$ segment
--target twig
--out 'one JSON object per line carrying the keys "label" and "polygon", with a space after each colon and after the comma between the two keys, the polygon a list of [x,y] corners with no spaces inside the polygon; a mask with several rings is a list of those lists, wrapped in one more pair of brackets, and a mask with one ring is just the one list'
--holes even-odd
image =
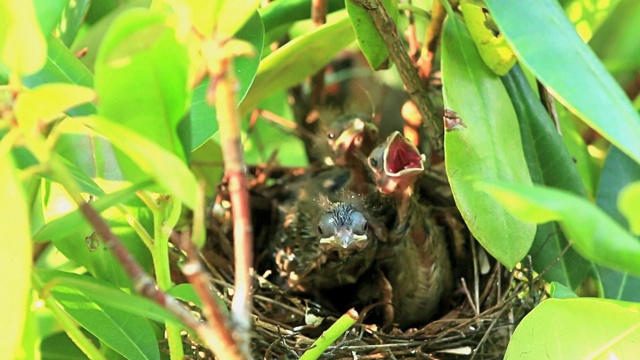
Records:
{"label": "twig", "polygon": [[245,165],[240,137],[239,118],[236,107],[236,81],[233,73],[230,58],[220,60],[220,72],[217,76],[218,81],[215,93],[215,103],[218,114],[218,121],[226,176],[228,180],[229,195],[232,206],[233,232],[234,239],[235,291],[232,303],[232,311],[237,327],[236,331],[240,346],[245,357],[249,358],[249,341],[251,321],[251,269],[253,261],[253,230],[251,222]]}
{"label": "twig", "polygon": [[443,132],[442,123],[437,121],[432,111],[434,107],[418,74],[399,36],[396,25],[380,0],[350,0],[356,5],[366,9],[388,49],[392,60],[396,64],[400,76],[405,86],[412,101],[416,104],[428,132],[430,145],[438,154],[442,154],[443,150]]}
{"label": "twig", "polygon": [[433,60],[438,44],[446,14],[445,10],[440,0],[433,0],[432,15],[431,20],[427,28],[425,36],[425,41],[421,51],[420,57],[417,62],[419,75],[425,84],[428,85],[428,80],[431,74],[433,64]]}
{"label": "twig", "polygon": [[556,129],[559,135],[562,136],[562,133],[555,104],[555,100],[553,96],[539,80],[537,80],[538,91],[542,103],[544,107],[552,119],[556,127]]}

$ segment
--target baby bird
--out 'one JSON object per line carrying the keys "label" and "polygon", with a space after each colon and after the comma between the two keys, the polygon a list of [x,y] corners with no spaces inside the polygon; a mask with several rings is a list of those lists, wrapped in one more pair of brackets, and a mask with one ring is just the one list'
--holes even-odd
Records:
{"label": "baby bird", "polygon": [[371,267],[377,253],[378,235],[368,226],[369,222],[368,216],[361,198],[356,194],[340,188],[340,183],[334,183],[332,177],[342,178],[346,169],[335,168],[326,171],[308,180],[304,187],[295,191],[289,203],[283,203],[280,207],[280,219],[281,227],[275,239],[272,254],[281,277],[286,281],[288,288],[312,294],[325,290],[356,283],[360,277]]}
{"label": "baby bird", "polygon": [[425,323],[433,317],[441,308],[442,301],[448,296],[452,289],[452,271],[444,231],[431,219],[429,207],[419,202],[419,198],[413,195],[414,182],[424,171],[425,158],[419,152],[415,146],[397,132],[393,132],[385,142],[374,149],[368,159],[368,163],[373,174],[379,193],[392,200],[397,212],[394,224],[390,228],[386,242],[380,244],[377,261],[392,288],[393,321],[402,328]]}

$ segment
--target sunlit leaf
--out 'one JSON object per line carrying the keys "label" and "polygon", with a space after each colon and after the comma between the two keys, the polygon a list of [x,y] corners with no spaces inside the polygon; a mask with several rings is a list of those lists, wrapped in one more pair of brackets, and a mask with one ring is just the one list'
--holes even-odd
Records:
{"label": "sunlit leaf", "polygon": [[128,359],[159,359],[160,357],[156,339],[153,331],[147,320],[129,311],[124,311],[105,304],[105,298],[104,294],[96,298],[78,288],[76,283],[72,286],[61,284],[56,284],[54,279],[55,286],[48,288],[49,292],[69,315],[90,332],[107,345]]}
{"label": "sunlit leaf", "polygon": [[216,30],[220,36],[231,36],[244,26],[247,21],[252,17],[261,1],[259,0],[223,0],[222,3],[222,7],[218,15],[218,20]]}
{"label": "sunlit leaf", "polygon": [[336,54],[353,41],[355,37],[348,18],[344,11],[338,20],[319,27],[314,31],[299,37],[286,44],[263,59],[260,64],[254,83],[239,108],[242,115],[246,115],[250,111],[262,100],[271,94],[300,82],[317,71],[329,62]]}
{"label": "sunlit leaf", "polygon": [[5,136],[0,143],[0,197],[2,201],[0,208],[0,230],[3,236],[1,241],[0,262],[11,275],[0,277],[0,303],[2,307],[0,334],[0,342],[3,353],[10,359],[21,343],[29,301],[29,296],[31,289],[31,246],[28,208],[21,184],[18,180],[12,158],[9,153],[11,145],[11,136]]}
{"label": "sunlit leaf", "polygon": [[80,119],[84,124],[94,129],[111,141],[114,146],[135,161],[135,165],[149,178],[153,179],[167,191],[176,197],[191,209],[196,205],[197,182],[185,163],[176,156],[157,145],[153,142],[126,127],[100,117],[95,116]]}
{"label": "sunlit leaf", "polygon": [[[621,359],[634,358],[637,353],[637,345],[640,341],[640,309],[637,304],[601,299],[580,298],[576,299],[551,299],[544,301],[525,317],[515,331],[508,346],[505,359],[586,359]],[[571,334],[571,339],[580,339],[580,341],[559,341],[559,339],[567,339],[567,334]]]}
{"label": "sunlit leaf", "polygon": [[0,0],[0,61],[20,75],[26,75],[34,73],[40,70],[45,64],[47,48],[45,39],[36,18],[33,0],[16,1],[12,0]]}
{"label": "sunlit leaf", "polygon": [[118,17],[112,24],[101,45],[95,65],[95,88],[100,100],[97,113],[153,141],[158,146],[184,159],[186,154],[181,141],[178,136],[177,127],[185,112],[189,95],[187,80],[187,74],[189,62],[186,46],[177,40],[174,29],[168,25],[165,15],[141,9],[131,9]]}
{"label": "sunlit leaf", "polygon": [[91,101],[95,98],[95,93],[92,89],[75,85],[62,83],[55,83],[42,85],[32,89],[21,92],[17,98],[14,107],[16,117],[20,125],[27,131],[33,131],[33,127],[37,125],[44,125],[66,110]]}
{"label": "sunlit leaf", "polygon": [[467,27],[472,38],[478,49],[480,55],[487,66],[495,73],[502,76],[508,72],[517,60],[514,54],[506,40],[502,34],[496,34],[486,26],[488,19],[483,7],[471,2],[462,2],[460,5]]}
{"label": "sunlit leaf", "polygon": [[640,264],[637,260],[640,256],[640,242],[597,207],[584,199],[563,191],[537,186],[527,186],[503,183],[480,182],[476,184],[477,188],[490,194],[515,216],[524,221],[539,223],[556,220],[560,223],[565,233],[573,242],[573,246],[584,258],[612,268],[640,275]]}
{"label": "sunlit leaf", "polygon": [[[559,5],[555,0],[535,0],[526,2],[506,0],[487,0],[486,3],[496,23],[518,56],[541,82],[551,90],[555,97],[605,138],[640,163],[640,117],[625,94],[591,50],[581,39]],[[523,17],[512,14],[528,14]]]}
{"label": "sunlit leaf", "polygon": [[489,252],[510,269],[527,254],[534,237],[536,228],[533,224],[524,223],[505,211],[498,201],[472,187],[474,180],[487,179],[523,184],[531,184],[519,134],[518,121],[506,91],[499,78],[486,67],[463,24],[456,17],[448,17],[444,25],[442,41],[442,76],[444,87],[445,106],[456,112],[466,126],[445,133],[445,165],[456,203],[471,232]]}
{"label": "sunlit leaf", "polygon": [[627,219],[631,231],[636,235],[640,235],[640,182],[635,182],[625,187],[620,193],[618,201],[618,206],[620,211]]}

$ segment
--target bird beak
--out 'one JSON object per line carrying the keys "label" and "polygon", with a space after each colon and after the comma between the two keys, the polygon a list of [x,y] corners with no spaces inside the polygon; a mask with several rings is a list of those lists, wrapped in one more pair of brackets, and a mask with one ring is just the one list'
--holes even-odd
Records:
{"label": "bird beak", "polygon": [[367,236],[354,234],[351,230],[343,228],[344,229],[339,229],[335,235],[325,238],[320,239],[320,244],[325,244],[329,248],[336,248],[344,250],[350,249],[352,248],[356,250],[362,249],[366,244]]}
{"label": "bird beak", "polygon": [[413,144],[396,131],[389,136],[384,146],[383,157],[383,174],[377,174],[377,182],[379,190],[383,193],[388,194],[399,190],[402,191],[413,185],[416,178],[424,172],[426,159]]}
{"label": "bird beak", "polygon": [[347,161],[346,160],[347,155],[352,149],[361,147],[366,133],[377,134],[377,128],[372,124],[370,124],[359,118],[355,118],[351,122],[350,126],[343,130],[339,137],[335,141],[333,145],[334,157],[336,164],[341,165],[345,165]]}

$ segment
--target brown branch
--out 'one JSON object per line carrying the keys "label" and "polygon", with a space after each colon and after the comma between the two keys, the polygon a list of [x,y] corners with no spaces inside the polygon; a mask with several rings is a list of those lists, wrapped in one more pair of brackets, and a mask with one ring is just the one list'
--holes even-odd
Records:
{"label": "brown branch", "polygon": [[350,0],[355,4],[367,10],[389,51],[391,58],[396,65],[401,78],[407,90],[412,101],[416,104],[428,132],[430,146],[442,155],[443,147],[443,137],[442,122],[436,120],[436,117],[432,111],[434,107],[418,74],[417,70],[414,66],[400,38],[396,25],[380,0]]}
{"label": "brown branch", "polygon": [[237,327],[237,338],[240,342],[240,346],[246,358],[250,358],[249,347],[249,332],[251,324],[251,269],[253,261],[253,230],[251,220],[244,157],[240,137],[239,118],[236,107],[236,81],[231,66],[231,59],[225,59],[220,62],[221,72],[218,77],[218,82],[215,95],[216,104],[225,171],[228,182],[229,195],[232,206],[233,234],[234,240],[235,290],[232,305],[233,316]]}
{"label": "brown branch", "polygon": [[83,215],[123,267],[125,271],[132,280],[136,292],[158,303],[178,318],[181,322],[198,335],[205,345],[221,358],[230,359],[242,359],[224,323],[216,323],[215,319],[211,319],[209,324],[199,321],[179,302],[171,296],[160,290],[155,282],[143,269],[119,239],[111,230],[107,224],[89,203],[76,199],[80,210]]}
{"label": "brown branch", "polygon": [[553,121],[557,131],[560,136],[562,136],[562,133],[559,121],[555,104],[555,100],[553,96],[539,80],[537,80],[538,91],[541,102]]}
{"label": "brown branch", "polygon": [[440,0],[433,0],[432,15],[431,20],[426,31],[424,44],[421,50],[421,54],[418,60],[419,74],[424,83],[428,84],[433,65],[433,59],[437,49],[446,13],[444,8]]}

